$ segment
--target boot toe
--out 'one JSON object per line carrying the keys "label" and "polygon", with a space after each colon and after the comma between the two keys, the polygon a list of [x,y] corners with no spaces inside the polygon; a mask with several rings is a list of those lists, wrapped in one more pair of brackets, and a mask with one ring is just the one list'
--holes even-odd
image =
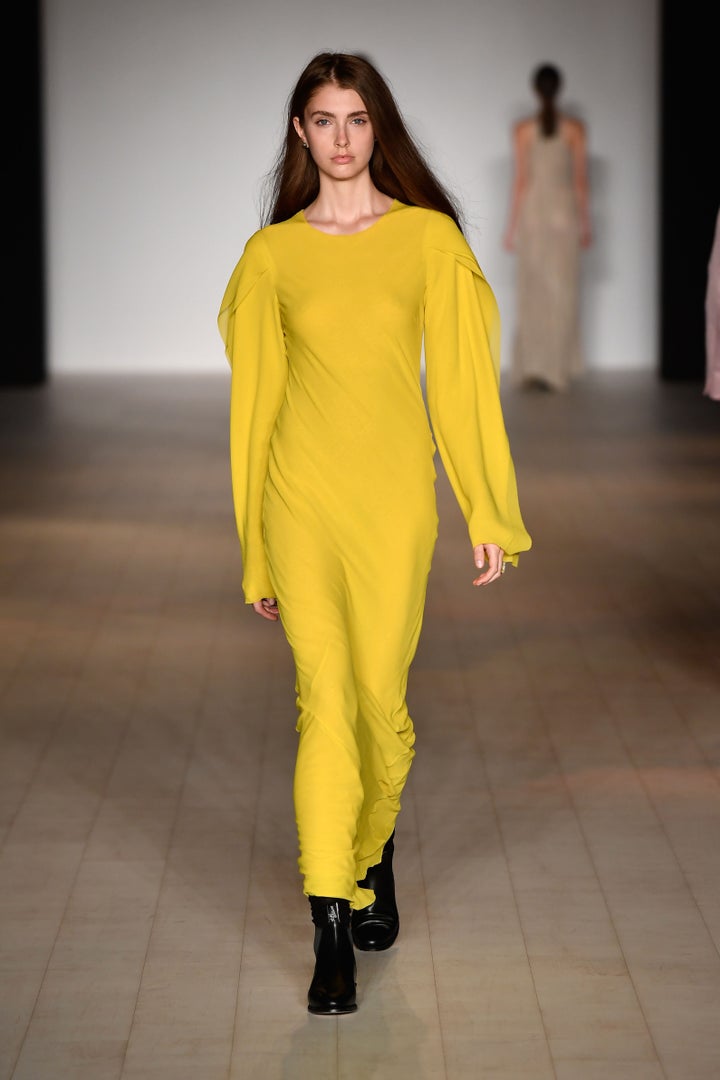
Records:
{"label": "boot toe", "polygon": [[362,951],[382,951],[391,947],[397,938],[399,930],[399,920],[397,915],[387,914],[380,915],[365,909],[361,909],[352,913],[352,936],[355,947]]}
{"label": "boot toe", "polygon": [[351,911],[351,928],[353,943],[360,951],[382,951],[391,947],[397,938],[399,930],[399,918],[395,895],[394,875],[392,865],[394,850],[394,830],[383,849],[381,862],[369,869],[364,880],[358,883],[360,887],[374,890],[375,899],[368,907]]}
{"label": "boot toe", "polygon": [[316,998],[311,994],[308,998],[308,1010],[311,1014],[318,1015],[342,1015],[357,1011],[357,1006],[354,995],[337,1000],[329,999],[324,997]]}

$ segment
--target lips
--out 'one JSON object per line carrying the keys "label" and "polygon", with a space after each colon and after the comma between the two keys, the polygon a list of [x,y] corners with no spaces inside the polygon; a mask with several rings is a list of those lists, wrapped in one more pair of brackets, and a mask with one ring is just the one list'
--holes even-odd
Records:
{"label": "lips", "polygon": [[337,164],[345,164],[351,162],[354,158],[350,155],[337,155],[332,158],[333,162]]}

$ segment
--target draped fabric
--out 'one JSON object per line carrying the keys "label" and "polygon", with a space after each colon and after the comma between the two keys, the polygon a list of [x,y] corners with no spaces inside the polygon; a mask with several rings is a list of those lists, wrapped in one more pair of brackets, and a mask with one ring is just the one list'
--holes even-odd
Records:
{"label": "draped fabric", "polygon": [[[496,300],[460,230],[448,216],[396,202],[370,229],[350,235],[329,235],[311,227],[301,211],[288,221],[259,230],[250,238],[227,286],[218,321],[232,369],[230,432],[233,496],[244,569],[243,586],[246,602],[275,595],[296,668],[299,741],[294,790],[300,852],[299,863],[307,895],[345,896],[358,908],[372,902],[372,893],[357,888],[393,830],[414,750],[415,735],[405,700],[408,675],[421,630],[427,583],[437,531],[434,454],[436,444],[466,521],[471,543],[499,543],[512,563],[532,544],[520,514],[515,476],[499,396],[499,321]],[[422,383],[423,342],[427,377],[427,408]]]}

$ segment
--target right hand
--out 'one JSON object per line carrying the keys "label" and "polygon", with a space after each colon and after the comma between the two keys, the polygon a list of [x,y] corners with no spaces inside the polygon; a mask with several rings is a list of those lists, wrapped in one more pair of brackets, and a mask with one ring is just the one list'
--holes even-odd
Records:
{"label": "right hand", "polygon": [[279,617],[277,599],[269,597],[252,603],[252,605],[255,612],[264,618],[271,621],[278,621]]}
{"label": "right hand", "polygon": [[473,586],[481,586],[486,585],[498,579],[504,571],[504,550],[497,545],[489,543],[474,546],[474,557],[475,565],[481,572],[473,581]]}

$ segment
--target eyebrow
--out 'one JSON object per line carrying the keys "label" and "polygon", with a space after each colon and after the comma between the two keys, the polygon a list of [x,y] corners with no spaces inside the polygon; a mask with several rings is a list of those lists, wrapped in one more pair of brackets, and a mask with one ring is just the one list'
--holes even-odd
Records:
{"label": "eyebrow", "polygon": [[[314,116],[320,115],[331,118],[336,118],[336,114],[325,110],[315,110],[309,115]],[[363,116],[368,115],[367,110],[357,110],[347,114],[348,118],[353,118],[359,116]]]}

